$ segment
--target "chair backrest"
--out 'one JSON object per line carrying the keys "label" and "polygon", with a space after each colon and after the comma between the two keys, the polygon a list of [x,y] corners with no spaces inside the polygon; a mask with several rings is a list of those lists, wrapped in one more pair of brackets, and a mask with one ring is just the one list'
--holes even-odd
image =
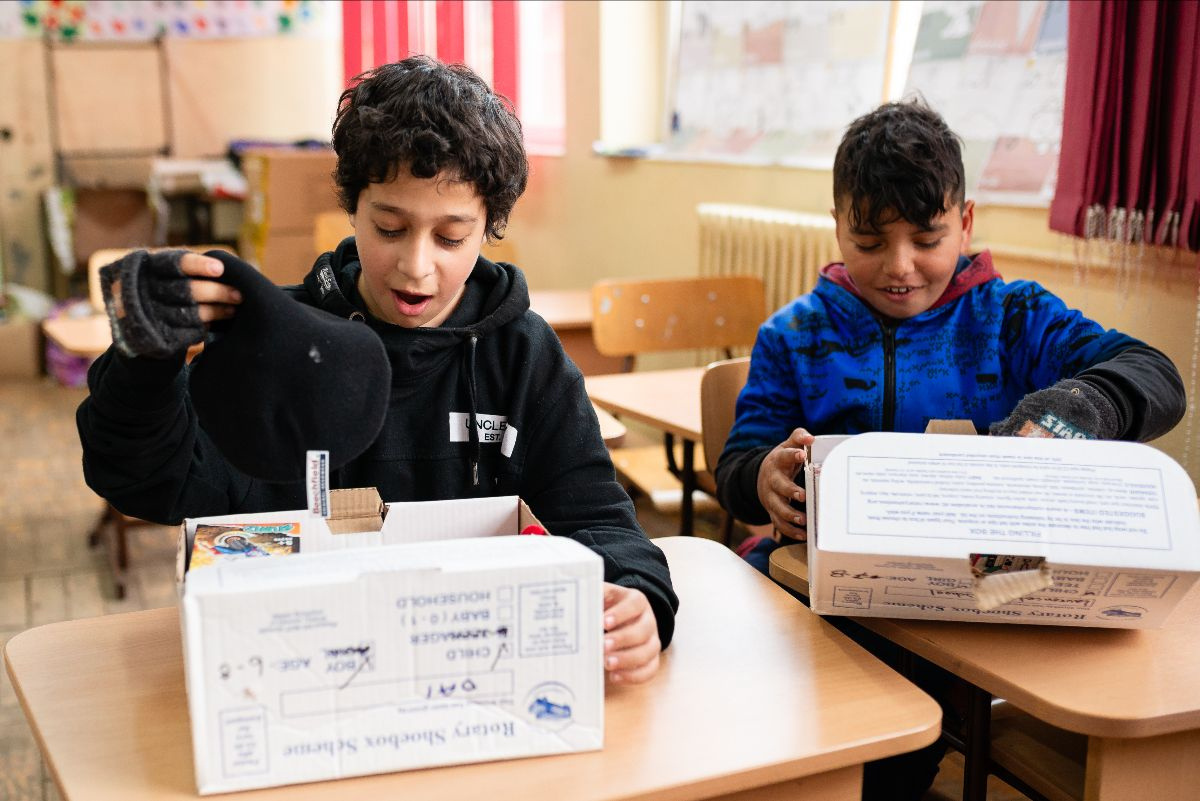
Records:
{"label": "chair backrest", "polygon": [[605,356],[627,357],[627,369],[632,369],[633,356],[643,353],[712,348],[723,349],[729,356],[732,348],[753,345],[759,327],[766,318],[765,289],[761,278],[749,276],[713,276],[715,277],[647,280],[603,280],[594,285],[591,291],[593,340],[598,351]]}
{"label": "chair backrest", "polygon": [[749,356],[710,363],[703,374],[701,385],[701,429],[705,462],[709,471],[714,471],[718,459],[723,449],[735,419],[735,409],[737,398],[747,379],[750,363]]}
{"label": "chair backrest", "polygon": [[[99,272],[102,267],[120,259],[137,248],[108,248],[93,251],[88,258],[87,266],[89,297],[89,303],[96,312],[105,312]],[[214,244],[187,246],[185,249],[203,253],[209,250],[223,250],[237,255],[233,249],[225,245]],[[144,248],[152,252],[169,248]]]}

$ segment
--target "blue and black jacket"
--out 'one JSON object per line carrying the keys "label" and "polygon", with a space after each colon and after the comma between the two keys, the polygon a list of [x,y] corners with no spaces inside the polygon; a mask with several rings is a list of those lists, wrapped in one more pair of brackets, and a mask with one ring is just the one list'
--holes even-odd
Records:
{"label": "blue and black jacket", "polygon": [[721,504],[738,519],[754,525],[770,521],[757,496],[757,474],[763,458],[800,426],[815,434],[851,434],[876,431],[921,432],[930,419],[970,419],[981,433],[1010,413],[1023,396],[1069,377],[1089,382],[1111,399],[1121,419],[1120,439],[1144,441],[1166,434],[1181,418],[1187,405],[1181,377],[1168,357],[1136,339],[1087,319],[1034,281],[1003,282],[986,250],[973,258],[961,257],[955,276],[938,302],[928,310],[904,321],[883,317],[861,298],[840,262],[824,267],[815,289],[774,313],[758,331],[747,384],[738,399],[735,422],[715,471]]}

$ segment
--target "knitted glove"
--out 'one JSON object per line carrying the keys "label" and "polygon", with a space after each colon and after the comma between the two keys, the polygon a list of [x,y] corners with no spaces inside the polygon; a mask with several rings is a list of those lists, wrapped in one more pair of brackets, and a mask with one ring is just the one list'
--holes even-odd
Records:
{"label": "knitted glove", "polygon": [[202,340],[205,332],[199,316],[198,306],[191,294],[190,279],[180,270],[180,261],[186,250],[172,250],[150,253],[139,249],[100,269],[101,287],[112,330],[114,342],[121,353],[129,357],[145,356],[163,359],[179,354],[193,344]]}
{"label": "knitted glove", "polygon": [[1065,378],[1048,388],[1030,393],[1023,398],[1008,417],[991,425],[989,431],[992,436],[1017,436],[1104,439],[1116,438],[1121,428],[1118,410],[1105,394],[1088,382]]}

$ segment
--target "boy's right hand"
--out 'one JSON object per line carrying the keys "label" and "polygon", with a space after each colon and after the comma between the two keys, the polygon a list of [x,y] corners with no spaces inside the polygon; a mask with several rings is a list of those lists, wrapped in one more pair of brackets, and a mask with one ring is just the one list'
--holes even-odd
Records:
{"label": "boy's right hand", "polygon": [[241,294],[231,286],[212,279],[217,279],[224,273],[224,265],[220,260],[202,254],[189,252],[184,254],[180,261],[180,269],[183,274],[194,278],[190,282],[191,294],[198,307],[199,318],[206,324],[232,317],[241,301]]}
{"label": "boy's right hand", "polygon": [[804,449],[814,441],[814,436],[802,428],[796,428],[784,442],[774,448],[764,459],[760,466],[757,481],[758,498],[768,513],[776,532],[800,540],[807,540],[806,515],[792,506],[792,501],[803,503],[806,497],[804,488],[796,483],[795,478],[802,468],[806,458]]}

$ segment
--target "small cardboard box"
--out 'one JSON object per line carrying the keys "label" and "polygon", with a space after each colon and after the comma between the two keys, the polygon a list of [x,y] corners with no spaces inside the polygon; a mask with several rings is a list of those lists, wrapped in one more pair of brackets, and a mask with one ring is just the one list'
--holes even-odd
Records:
{"label": "small cardboard box", "polygon": [[[602,559],[570,538],[514,535],[535,519],[516,497],[382,505],[373,489],[334,496],[332,524],[301,511],[188,520],[180,529],[179,583],[188,697],[198,789],[205,794],[442,765],[600,749],[603,743]],[[194,540],[235,525],[243,536],[242,553],[259,558],[220,557],[206,565],[193,554]],[[273,553],[271,545],[287,540],[287,555]],[[299,526],[299,547],[290,539]]]}
{"label": "small cardboard box", "polygon": [[39,324],[33,320],[15,317],[10,317],[5,319],[0,319],[0,379],[17,378],[35,378],[42,373],[41,342],[42,342]]}
{"label": "small cardboard box", "polygon": [[315,217],[321,212],[338,210],[339,206],[332,174],[336,164],[336,157],[332,150],[317,148],[263,148],[246,150],[243,155],[241,169],[247,180],[247,196],[244,209],[245,224],[267,231],[307,232],[311,240]]}
{"label": "small cardboard box", "polygon": [[1178,463],[1150,446],[1124,442],[1006,437],[967,437],[939,434],[868,433],[855,436],[818,437],[810,448],[806,474],[811,608],[820,614],[1119,628],[1157,628],[1197,580],[1200,569],[1200,517],[1194,485]]}
{"label": "small cardboard box", "polygon": [[300,284],[312,268],[317,256],[313,231],[296,233],[288,231],[262,231],[256,233],[243,228],[238,243],[239,254],[257,267],[262,274],[277,285]]}

